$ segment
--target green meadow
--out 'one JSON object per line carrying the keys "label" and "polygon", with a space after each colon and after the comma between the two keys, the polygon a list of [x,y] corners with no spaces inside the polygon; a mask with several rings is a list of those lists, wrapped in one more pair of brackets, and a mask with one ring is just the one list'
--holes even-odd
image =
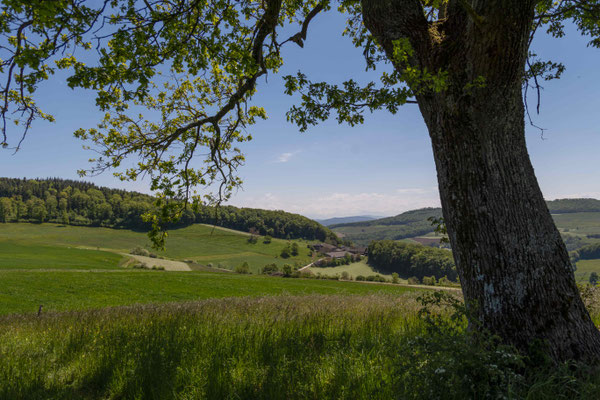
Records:
{"label": "green meadow", "polygon": [[77,312],[0,316],[0,398],[15,400],[58,399],[282,399],[428,399],[594,399],[600,396],[600,376],[596,372],[565,365],[544,364],[541,360],[528,360],[509,348],[484,337],[474,341],[466,329],[466,320],[450,308],[440,306],[451,301],[429,306],[429,319],[418,315],[423,306],[415,293],[405,293],[351,296],[339,295],[274,296],[254,298],[240,297],[158,305],[136,306]]}
{"label": "green meadow", "polygon": [[[488,338],[470,338],[457,292],[437,296],[430,290],[397,285],[236,274],[205,268],[201,271],[177,272],[126,268],[129,249],[148,245],[144,233],[100,228],[62,227],[58,225],[0,224],[0,399],[384,399],[452,399],[483,398],[532,399],[560,398],[587,399],[600,397],[600,375],[568,366],[538,365],[529,374],[528,359]],[[283,261],[278,255],[287,241],[248,243],[246,234],[199,225],[172,231],[165,251],[157,256],[231,268],[242,260],[250,262],[255,272],[265,263],[310,262],[305,242],[300,242],[300,255]],[[311,270],[325,274],[369,275],[375,273],[365,261],[344,266]],[[598,299],[590,302],[593,319],[599,322]],[[580,260],[582,271],[593,267]]]}
{"label": "green meadow", "polygon": [[[281,250],[287,245],[288,241],[273,238],[270,244],[265,244],[260,236],[257,243],[248,243],[248,234],[226,229],[199,224],[169,231],[166,251],[154,251],[158,256],[181,260],[190,260],[203,265],[210,264],[224,268],[233,269],[244,262],[248,262],[252,271],[257,273],[265,264],[276,263],[279,267],[286,263],[306,265],[311,262],[307,246],[308,242],[297,240],[300,255],[286,259],[280,257]],[[127,230],[93,227],[82,227],[47,224],[11,223],[9,224],[0,224],[0,245],[7,252],[1,259],[10,261],[0,261],[0,266],[27,255],[20,256],[11,250],[11,246],[29,247],[33,263],[35,265],[35,256],[39,258],[41,265],[45,263],[47,253],[56,259],[60,259],[60,252],[64,251],[64,259],[76,253],[69,248],[104,250],[116,253],[127,253],[135,247],[149,248],[150,243],[145,233]],[[39,246],[39,250],[35,250],[32,246]]]}
{"label": "green meadow", "polygon": [[354,295],[377,294],[400,294],[415,289],[391,285],[368,285],[355,282],[342,282],[326,280],[283,278],[255,275],[245,275],[226,273],[149,271],[145,270],[99,271],[70,271],[0,270],[0,314],[35,312],[41,304],[45,311],[60,311],[89,309],[124,305],[188,301],[212,298],[281,295],[339,294]]}

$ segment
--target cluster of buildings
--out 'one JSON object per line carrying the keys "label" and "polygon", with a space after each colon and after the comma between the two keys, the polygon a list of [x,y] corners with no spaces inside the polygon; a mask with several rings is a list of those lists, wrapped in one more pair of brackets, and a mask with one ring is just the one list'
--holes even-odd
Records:
{"label": "cluster of buildings", "polygon": [[311,246],[312,250],[334,259],[343,258],[348,254],[355,256],[361,256],[367,254],[367,247],[358,246],[354,247],[344,246],[337,246],[326,243],[319,243]]}

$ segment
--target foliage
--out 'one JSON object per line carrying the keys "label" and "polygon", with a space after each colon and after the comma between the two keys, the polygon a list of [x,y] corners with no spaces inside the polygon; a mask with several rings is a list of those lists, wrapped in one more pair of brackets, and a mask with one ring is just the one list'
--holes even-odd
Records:
{"label": "foliage", "polygon": [[422,280],[426,276],[432,276],[439,279],[444,276],[453,281],[457,280],[457,275],[451,252],[447,250],[431,248],[416,244],[411,244],[403,242],[388,241],[374,241],[368,246],[369,263],[381,271],[395,272],[404,277],[415,276]]}
{"label": "foliage", "polygon": [[[144,220],[144,214],[157,210],[155,203],[156,199],[145,194],[101,187],[85,182],[57,179],[35,180],[0,178],[0,221],[44,221],[83,226],[98,226],[148,230],[152,225]],[[280,238],[304,238],[310,240],[335,240],[336,236],[333,232],[314,221],[300,215],[286,212],[224,206],[217,208],[201,206],[194,210],[187,207],[177,223],[169,224],[170,228],[188,226],[194,223],[207,223],[247,232],[252,231],[262,235],[266,234]]]}
{"label": "foliage", "polygon": [[291,255],[291,249],[289,243],[281,250],[280,257],[281,257],[285,259],[289,258]]}
{"label": "foliage", "polygon": [[135,255],[145,256],[148,257],[150,256],[150,252],[146,249],[140,247],[136,247],[130,251],[130,254]]}
{"label": "foliage", "polygon": [[600,212],[600,200],[589,198],[581,198],[579,199],[559,199],[545,202],[547,205],[550,212],[554,214],[572,213],[585,212]]}
{"label": "foliage", "polygon": [[246,262],[244,262],[244,263],[238,266],[233,271],[239,274],[251,274],[249,264]]}
{"label": "foliage", "polygon": [[590,274],[589,281],[590,285],[595,286],[597,285],[600,278],[597,272],[593,272]]}
{"label": "foliage", "polygon": [[277,265],[272,263],[273,264],[268,264],[263,267],[261,271],[262,274],[270,274],[275,273],[279,271],[279,269]]}
{"label": "foliage", "polygon": [[584,260],[596,259],[600,259],[600,243],[595,243],[597,244],[592,244],[584,246],[575,251],[571,252],[570,254],[573,261]]}

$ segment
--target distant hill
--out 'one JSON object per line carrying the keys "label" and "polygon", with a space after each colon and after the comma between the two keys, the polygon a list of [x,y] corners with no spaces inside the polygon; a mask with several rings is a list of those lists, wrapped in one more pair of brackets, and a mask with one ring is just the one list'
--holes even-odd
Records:
{"label": "distant hill", "polygon": [[[0,222],[53,222],[68,225],[134,229],[145,231],[150,228],[149,223],[143,220],[142,214],[155,211],[154,198],[149,195],[97,186],[91,183],[57,178],[47,179],[30,179],[0,178]],[[185,210],[179,222],[169,228],[189,226],[195,223],[212,224],[245,232],[252,232],[284,239],[302,239],[338,242],[337,236],[330,230],[317,222],[298,214],[276,211],[228,206],[214,207],[203,206],[196,210],[189,208]]]}
{"label": "distant hill", "polygon": [[[433,217],[438,218],[442,216],[441,208],[424,208],[405,212],[396,216],[366,221],[328,225],[334,232],[345,239],[361,244],[366,245],[373,240],[383,240],[388,239],[397,240],[424,235],[433,232],[433,228],[428,218]],[[600,200],[589,198],[579,199],[561,199],[546,201],[551,214],[564,214],[589,213],[590,219],[597,220],[597,215],[591,213],[600,212]],[[564,218],[556,219],[559,229]],[[600,228],[600,220],[596,222]],[[565,225],[565,229],[571,227]]]}
{"label": "distant hill", "polygon": [[334,225],[369,221],[378,219],[378,217],[370,216],[350,216],[348,217],[337,217],[326,219],[317,219],[316,221],[320,223],[325,226],[329,226]]}
{"label": "distant hill", "polygon": [[427,218],[434,217],[438,218],[442,216],[441,208],[425,208],[406,212],[396,216],[367,221],[343,224],[331,225],[330,228],[337,234],[345,239],[361,244],[365,245],[374,240],[383,240],[385,239],[398,240],[423,235],[433,231],[431,223]]}
{"label": "distant hill", "polygon": [[591,198],[577,198],[575,199],[559,199],[548,201],[547,202],[548,207],[551,213],[556,214],[570,213],[587,212],[600,212],[600,200],[595,199]]}

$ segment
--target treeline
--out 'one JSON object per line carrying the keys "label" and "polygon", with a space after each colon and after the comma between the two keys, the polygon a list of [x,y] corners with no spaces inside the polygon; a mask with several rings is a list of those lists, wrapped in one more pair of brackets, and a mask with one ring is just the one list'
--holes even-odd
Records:
{"label": "treeline", "polygon": [[382,241],[374,241],[368,247],[369,264],[379,271],[386,273],[398,273],[402,278],[416,277],[420,280],[427,276],[428,277],[432,276],[438,279],[445,277],[452,281],[457,281],[457,274],[451,251],[428,247],[418,244],[413,244],[388,240]]}
{"label": "treeline", "polygon": [[366,221],[331,225],[330,228],[347,227],[360,227],[379,226],[402,225],[410,225],[414,226],[419,225],[426,224],[431,232],[431,224],[428,220],[429,217],[433,217],[438,218],[442,217],[442,212],[441,208],[424,208],[420,209],[409,211],[403,213],[395,216]]}
{"label": "treeline", "polygon": [[[144,213],[155,210],[154,198],[148,195],[129,191],[100,187],[88,182],[58,179],[26,179],[0,178],[0,222],[51,222],[72,225],[148,230],[151,226],[141,218]],[[224,206],[217,208],[204,206],[195,212],[190,209],[186,209],[180,221],[170,226],[172,228],[190,225],[194,223],[207,223],[238,230],[287,239],[295,239],[300,238],[337,243],[338,239],[332,231],[316,222],[303,216],[286,212]]]}
{"label": "treeline", "polygon": [[569,253],[571,258],[571,260],[575,262],[579,260],[600,259],[600,243],[593,244],[587,245]]}
{"label": "treeline", "polygon": [[558,214],[563,213],[594,212],[600,212],[600,200],[595,199],[591,198],[579,198],[575,199],[559,199],[546,202],[549,210],[552,213]]}

